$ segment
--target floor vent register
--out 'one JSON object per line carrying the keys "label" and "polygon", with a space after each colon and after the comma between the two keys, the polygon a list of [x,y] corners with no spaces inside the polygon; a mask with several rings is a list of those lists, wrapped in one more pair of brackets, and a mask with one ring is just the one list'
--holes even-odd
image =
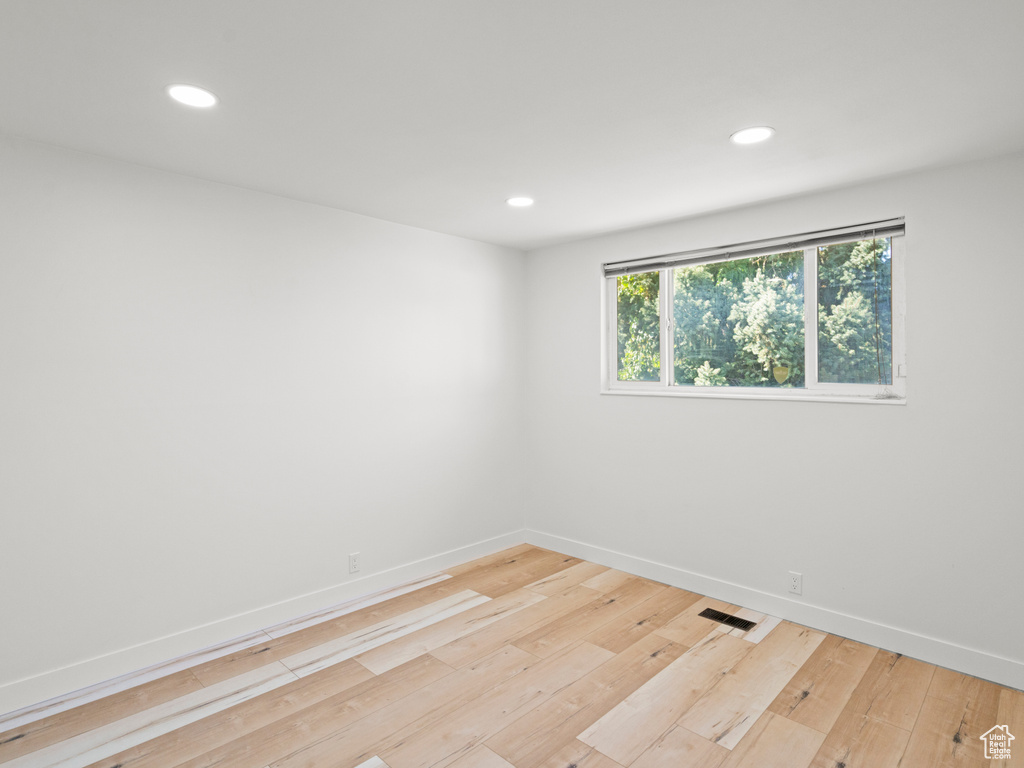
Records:
{"label": "floor vent register", "polygon": [[748,631],[756,626],[756,622],[740,618],[723,612],[708,608],[701,612],[699,616],[719,622],[731,627],[737,628],[743,631]]}

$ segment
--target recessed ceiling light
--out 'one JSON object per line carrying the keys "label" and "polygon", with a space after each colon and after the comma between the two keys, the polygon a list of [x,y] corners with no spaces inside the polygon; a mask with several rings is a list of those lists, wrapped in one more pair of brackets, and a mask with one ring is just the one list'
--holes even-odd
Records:
{"label": "recessed ceiling light", "polygon": [[511,197],[506,200],[507,204],[514,207],[528,207],[534,205],[534,199],[529,197]]}
{"label": "recessed ceiling light", "polygon": [[773,128],[766,126],[757,126],[743,129],[734,133],[730,138],[733,143],[740,144],[750,144],[762,142],[771,137],[775,132]]}
{"label": "recessed ceiling light", "polygon": [[214,106],[218,101],[217,97],[212,93],[204,89],[195,86],[182,84],[175,84],[168,87],[167,91],[170,97],[183,104],[194,107],[206,108]]}

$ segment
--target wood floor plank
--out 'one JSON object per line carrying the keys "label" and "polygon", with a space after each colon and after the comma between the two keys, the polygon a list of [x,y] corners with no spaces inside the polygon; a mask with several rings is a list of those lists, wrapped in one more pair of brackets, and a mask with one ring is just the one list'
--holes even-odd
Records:
{"label": "wood floor plank", "polygon": [[397,587],[361,597],[266,628],[264,632],[272,638],[279,638],[305,628],[319,625],[326,621],[342,617],[362,609],[379,604],[400,596],[418,591],[428,586],[450,579],[450,574],[443,573],[408,582]]}
{"label": "wood floor plank", "polygon": [[632,608],[621,616],[607,623],[585,637],[587,641],[617,653],[631,646],[636,642],[673,619],[702,597],[680,589],[667,589]]}
{"label": "wood floor plank", "polygon": [[726,613],[731,613],[737,610],[736,606],[706,597],[702,597],[666,624],[655,631],[659,634],[680,644],[688,646],[693,646],[711,632],[720,630],[723,625],[710,619],[700,617],[699,613],[709,608]]}
{"label": "wood floor plank", "polygon": [[537,768],[568,768],[573,765],[577,768],[625,768],[618,763],[591,747],[577,740],[565,746],[540,764]]}
{"label": "wood floor plank", "polygon": [[614,569],[607,569],[581,582],[583,586],[605,594],[619,590],[623,586],[638,577],[626,572]]}
{"label": "wood floor plank", "polygon": [[853,711],[895,726],[909,733],[913,728],[937,667],[908,657],[885,651],[879,651],[855,690],[848,705]]}
{"label": "wood floor plank", "polygon": [[0,763],[2,763],[103,726],[129,716],[135,712],[148,709],[201,689],[205,687],[186,669],[132,688],[124,692],[91,702],[73,709],[30,722],[0,734]]}
{"label": "wood floor plank", "polygon": [[1024,733],[1024,691],[1001,687],[998,720],[1000,724],[1007,724],[1012,731],[1016,729]]}
{"label": "wood floor plank", "polygon": [[568,589],[609,570],[606,566],[599,565],[591,562],[583,561],[526,585],[525,588],[546,596],[552,596],[563,592]]}
{"label": "wood floor plank", "polygon": [[278,661],[266,667],[183,696],[33,752],[5,763],[3,768],[82,768],[104,758],[224,710],[295,680],[295,676]]}
{"label": "wood floor plank", "polygon": [[[958,768],[968,766],[981,766],[985,764],[983,742],[978,739],[991,725],[978,729],[975,715],[961,703],[926,696],[923,706],[900,763],[901,768]],[[985,719],[986,723],[994,724],[998,701],[997,697]]]}
{"label": "wood floor plank", "polygon": [[742,619],[755,622],[757,626],[749,630],[736,629],[724,624],[719,628],[733,636],[739,637],[755,644],[759,642],[781,623],[781,618],[768,615],[742,607],[732,611],[732,615]]}
{"label": "wood floor plank", "polygon": [[513,615],[532,605],[545,600],[544,596],[525,589],[520,589],[472,607],[455,615],[390,641],[355,657],[360,663],[377,675],[423,654],[473,633],[496,622]]}
{"label": "wood floor plank", "polygon": [[720,768],[807,768],[822,744],[825,734],[793,721],[767,711],[750,730],[747,736],[732,751],[722,764]]}
{"label": "wood floor plank", "polygon": [[445,571],[457,578],[469,577],[480,580],[479,584],[495,575],[519,569],[529,564],[555,557],[566,557],[547,549],[533,545],[516,546],[497,554],[495,558],[483,558],[477,561],[477,567],[463,573],[457,573],[459,567]]}
{"label": "wood floor plank", "polygon": [[[269,765],[272,761],[326,739],[339,730],[372,717],[376,713],[415,699],[417,692],[427,689],[454,674],[454,670],[428,654],[340,694],[301,710],[184,762],[175,768],[249,768],[254,765]],[[466,684],[463,679],[454,684]]]}
{"label": "wood floor plank", "polygon": [[353,659],[323,671],[317,675],[295,680],[281,687],[122,751],[91,764],[88,768],[160,768],[185,762],[329,699],[335,698],[359,685],[377,678]]}
{"label": "wood floor plank", "polygon": [[994,690],[997,699],[1001,687],[987,681],[942,667],[935,667],[927,692],[928,696],[954,702],[970,702],[973,710],[979,701],[986,700]]}
{"label": "wood floor plank", "polygon": [[634,577],[616,589],[605,594],[600,598],[516,640],[514,644],[526,651],[542,657],[548,657],[575,643],[598,628],[618,617],[644,601],[670,588],[638,577]]}
{"label": "wood floor plank", "polygon": [[1005,725],[1016,738],[1013,749],[1013,757],[1006,760],[989,760],[990,765],[1002,768],[1011,768],[1015,765],[1019,767],[1022,763],[1021,757],[1024,753],[1024,691],[1014,690],[1005,687],[1001,689],[998,710],[996,720],[996,725]]}
{"label": "wood floor plank", "polygon": [[505,561],[514,559],[518,556],[538,549],[534,544],[522,543],[467,562],[443,569],[445,573],[452,577],[475,573],[481,573]]}
{"label": "wood floor plank", "polygon": [[5,714],[0,717],[0,727],[7,733],[27,723],[33,722],[93,703],[97,703],[95,710],[101,711],[118,706],[118,697],[131,697],[137,695],[134,691],[140,686],[214,659],[221,658],[234,652],[264,643],[269,638],[264,632],[259,631],[164,662],[61,696]]}
{"label": "wood floor plank", "polygon": [[910,737],[909,732],[885,722],[863,715],[851,710],[844,710],[810,764],[810,768],[898,768]]}
{"label": "wood floor plank", "polygon": [[529,584],[553,575],[583,561],[557,553],[548,553],[547,557],[541,558],[513,572],[507,573],[500,579],[493,581],[481,590],[481,594],[494,598],[522,588]]}
{"label": "wood floor plank", "polygon": [[437,728],[433,719],[411,727],[409,735],[379,752],[392,768],[439,768],[452,762],[558,692],[598,667],[612,656],[608,651],[588,643],[579,643],[552,657],[548,658],[465,705],[444,719],[444,728]]}
{"label": "wood floor plank", "polygon": [[478,746],[466,754],[461,758],[451,763],[449,768],[517,768],[503,759],[485,746]]}
{"label": "wood floor plank", "polygon": [[896,768],[902,759],[935,671],[934,667],[890,652],[878,650],[868,668],[812,762],[811,768]]}
{"label": "wood floor plank", "polygon": [[1001,688],[995,684],[937,667],[923,705],[915,724],[901,764],[902,768],[955,768],[985,765],[984,744],[980,737],[997,723]]}
{"label": "wood floor plank", "polygon": [[463,667],[480,659],[506,644],[511,643],[562,616],[598,599],[600,595],[596,591],[580,586],[575,586],[567,589],[564,593],[554,595],[479,630],[432,650],[432,654],[454,667]]}
{"label": "wood floor plank", "polygon": [[715,744],[679,726],[674,726],[644,752],[636,761],[631,764],[630,768],[719,768],[730,753],[725,748]]}
{"label": "wood floor plank", "polygon": [[826,634],[784,621],[760,643],[752,646],[751,651],[679,720],[680,725],[728,749],[733,749],[824,639]]}
{"label": "wood floor plank", "polygon": [[875,648],[829,634],[772,703],[768,710],[826,734],[831,729],[878,652]]}
{"label": "wood floor plank", "polygon": [[560,749],[576,740],[578,735],[634,691],[678,658],[686,649],[664,638],[648,635],[550,698],[486,741],[488,747],[519,768],[535,768]]}
{"label": "wood floor plank", "polygon": [[361,654],[477,606],[490,601],[488,597],[476,593],[471,590],[464,590],[449,597],[399,615],[393,618],[327,642],[283,659],[282,663],[300,677],[312,674],[334,664]]}
{"label": "wood floor plank", "polygon": [[671,728],[679,718],[686,712],[730,670],[752,650],[751,645],[736,638],[712,630],[699,642],[580,734],[580,741],[590,745],[623,765],[629,765]]}
{"label": "wood floor plank", "polygon": [[[383,603],[367,606],[346,614],[273,638],[265,634],[261,643],[248,646],[191,667],[191,672],[207,686],[274,661],[279,661],[330,641],[382,623],[445,598],[450,598],[450,594],[444,594],[439,597],[428,588],[398,596]],[[432,586],[437,589],[451,582],[449,578]]]}
{"label": "wood floor plank", "polygon": [[742,638],[752,643],[758,643],[767,636],[782,622],[781,618],[768,615],[764,615],[764,617],[758,621],[758,625],[753,629],[743,634]]}
{"label": "wood floor plank", "polygon": [[[342,721],[337,719],[313,738],[304,737],[291,742],[280,740],[267,746],[260,756],[272,749],[274,753],[268,761],[276,768],[305,768],[336,765],[343,757],[355,763],[375,754],[387,759],[378,747],[396,741],[416,722],[420,728],[446,721],[452,712],[499,686],[504,681],[518,676],[540,663],[540,659],[512,646],[505,646],[488,656],[441,679],[359,717]],[[222,766],[219,762],[216,768],[248,768],[245,763],[233,764],[229,762]],[[421,659],[434,658],[428,654]]]}
{"label": "wood floor plank", "polygon": [[440,592],[455,590],[469,589],[492,598],[498,597],[566,569],[583,561],[562,554],[534,547],[480,569],[473,570],[453,577],[449,583],[436,585],[434,589]]}

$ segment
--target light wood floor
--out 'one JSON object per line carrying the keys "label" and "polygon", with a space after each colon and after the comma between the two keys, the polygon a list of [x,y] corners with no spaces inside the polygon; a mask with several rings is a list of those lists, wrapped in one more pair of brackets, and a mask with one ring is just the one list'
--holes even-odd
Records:
{"label": "light wood floor", "polygon": [[[510,768],[941,768],[956,766],[1024,766],[1024,693],[557,553],[523,545],[397,589],[339,607],[0,719],[0,766],[77,768],[228,768]],[[1019,735],[1018,756],[1005,761],[985,760],[981,735],[998,724]],[[698,616],[707,606],[758,622],[746,633]]]}

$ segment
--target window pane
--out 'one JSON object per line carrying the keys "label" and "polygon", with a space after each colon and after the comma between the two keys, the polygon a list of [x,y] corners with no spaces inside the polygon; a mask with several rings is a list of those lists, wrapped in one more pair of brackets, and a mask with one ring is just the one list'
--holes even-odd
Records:
{"label": "window pane", "polygon": [[660,310],[659,305],[660,273],[656,271],[622,276],[617,280],[617,378],[622,381],[660,381]]}
{"label": "window pane", "polygon": [[710,386],[802,387],[804,383],[804,338],[803,251],[785,253],[674,269],[674,372],[676,385]]}
{"label": "window pane", "polygon": [[888,385],[892,383],[891,238],[880,238],[818,247],[818,378],[820,382]]}

